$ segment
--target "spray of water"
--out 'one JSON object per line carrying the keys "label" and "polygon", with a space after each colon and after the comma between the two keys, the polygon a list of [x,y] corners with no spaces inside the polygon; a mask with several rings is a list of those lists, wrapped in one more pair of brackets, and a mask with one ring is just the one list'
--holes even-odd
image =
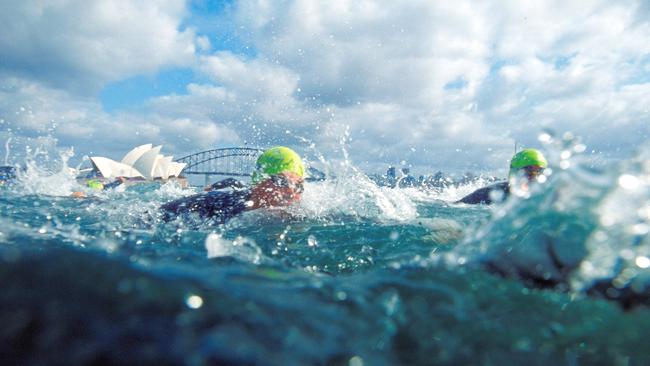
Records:
{"label": "spray of water", "polygon": [[10,144],[12,139],[12,137],[8,137],[5,143],[5,153],[4,164],[5,166],[9,165],[10,148]]}
{"label": "spray of water", "polygon": [[539,135],[550,167],[541,181],[526,192],[514,192],[504,204],[492,206],[490,220],[478,229],[452,251],[444,254],[432,253],[432,260],[454,266],[468,263],[489,268],[501,274],[540,283],[552,284],[579,292],[588,291],[594,284],[605,280],[613,284],[611,298],[618,289],[630,287],[642,291],[650,281],[650,214],[650,161],[647,146],[635,159],[596,167],[588,155],[584,154],[585,146],[570,133],[558,138],[548,131]]}
{"label": "spray of water", "polygon": [[318,161],[325,171],[328,178],[324,181],[320,182],[307,183],[300,205],[291,212],[306,217],[320,219],[368,219],[383,222],[399,221],[404,222],[417,217],[416,205],[410,197],[406,190],[393,189],[386,187],[380,187],[370,180],[367,175],[353,164],[347,148],[350,142],[349,127],[340,128],[343,132],[338,138],[338,147],[341,152],[341,159],[326,159],[318,149],[316,144],[308,138],[298,137],[301,142],[309,148],[310,154],[316,156]]}
{"label": "spray of water", "polygon": [[25,169],[17,171],[18,184],[14,187],[18,193],[31,195],[34,194],[56,196],[68,196],[73,192],[82,189],[76,181],[75,178],[76,171],[68,166],[68,161],[74,154],[73,149],[55,150],[42,146],[38,146],[34,148],[28,146],[26,149]]}

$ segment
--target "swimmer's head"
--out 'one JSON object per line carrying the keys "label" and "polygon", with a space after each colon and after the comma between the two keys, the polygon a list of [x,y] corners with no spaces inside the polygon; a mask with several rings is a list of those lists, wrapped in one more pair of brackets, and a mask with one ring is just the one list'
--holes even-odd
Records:
{"label": "swimmer's head", "polygon": [[548,165],[547,161],[542,153],[538,150],[528,148],[530,149],[525,149],[517,153],[512,157],[510,165],[510,177],[517,175],[525,175],[529,181],[536,179],[544,170]]}
{"label": "swimmer's head", "polygon": [[255,185],[252,189],[251,194],[251,198],[253,202],[253,208],[286,206],[292,203],[300,200],[304,188],[303,183],[303,178],[292,172],[284,171],[283,173],[275,174]]}
{"label": "swimmer's head", "polygon": [[94,179],[91,179],[86,182],[87,187],[91,188],[92,189],[102,190],[104,187],[103,183],[98,180]]}
{"label": "swimmer's head", "polygon": [[291,173],[302,179],[304,176],[304,166],[300,157],[296,152],[289,148],[281,146],[268,149],[258,157],[256,164],[256,169],[253,173],[252,178],[252,182],[256,184],[272,176],[287,172]]}

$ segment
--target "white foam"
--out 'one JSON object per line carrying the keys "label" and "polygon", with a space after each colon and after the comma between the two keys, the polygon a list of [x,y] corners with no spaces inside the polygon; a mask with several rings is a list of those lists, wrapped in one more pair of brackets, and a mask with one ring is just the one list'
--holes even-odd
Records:
{"label": "white foam", "polygon": [[230,256],[244,261],[259,264],[263,257],[262,251],[256,244],[254,240],[247,238],[241,236],[232,241],[228,239],[224,238],[220,235],[215,233],[211,233],[206,237],[205,244],[208,258],[214,258]]}

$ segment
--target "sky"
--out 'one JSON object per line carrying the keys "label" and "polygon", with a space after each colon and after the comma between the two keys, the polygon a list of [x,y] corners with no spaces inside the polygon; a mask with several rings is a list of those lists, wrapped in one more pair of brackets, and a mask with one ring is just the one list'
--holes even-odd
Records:
{"label": "sky", "polygon": [[366,0],[292,1],[130,0],[108,1],[76,0],[0,0],[0,133],[5,145],[24,139],[55,139],[60,147],[74,147],[76,157],[99,155],[119,159],[131,148],[144,143],[163,144],[163,153],[177,157],[219,147],[288,145],[311,159],[320,154],[332,162],[348,156],[353,164],[369,172],[380,172],[390,165],[408,165],[416,172],[504,172],[515,145],[539,147],[538,134],[547,130],[579,136],[589,152],[603,160],[623,160],[648,143],[650,132],[650,1],[490,1],[382,1]]}

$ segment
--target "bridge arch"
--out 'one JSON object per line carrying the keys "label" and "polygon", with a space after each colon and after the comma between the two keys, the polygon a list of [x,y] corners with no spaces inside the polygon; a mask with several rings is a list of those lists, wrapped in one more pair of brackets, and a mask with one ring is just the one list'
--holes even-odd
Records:
{"label": "bridge arch", "polygon": [[[250,177],[256,166],[257,159],[265,150],[260,148],[238,147],[232,148],[223,148],[204,151],[185,156],[176,160],[176,162],[187,164],[183,170],[182,175],[203,175],[205,178],[205,184],[208,185],[211,176]],[[315,168],[311,167],[307,163],[305,180],[309,181],[325,180],[325,174]]]}
{"label": "bridge arch", "polygon": [[238,147],[234,148],[223,148],[204,151],[185,156],[176,160],[177,162],[187,164],[183,171],[183,175],[204,175],[207,184],[209,177],[213,175],[222,176],[249,177],[255,168],[257,158],[261,155],[264,150],[259,148]]}

